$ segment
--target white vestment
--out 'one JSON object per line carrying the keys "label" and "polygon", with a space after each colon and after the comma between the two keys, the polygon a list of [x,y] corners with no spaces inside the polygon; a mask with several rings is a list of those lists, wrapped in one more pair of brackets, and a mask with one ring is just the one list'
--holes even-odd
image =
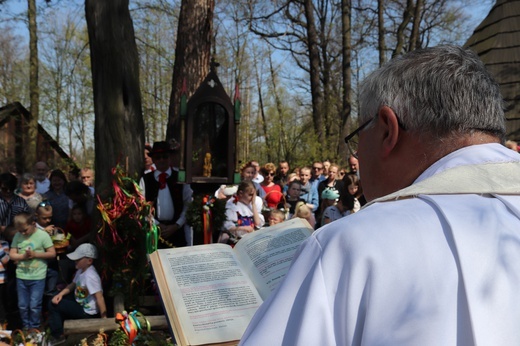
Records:
{"label": "white vestment", "polygon": [[485,144],[461,149],[446,156],[431,166],[409,187],[374,201],[358,212],[331,223],[317,231],[302,245],[281,285],[258,310],[241,340],[242,345],[499,345],[520,345],[520,155],[498,144]]}

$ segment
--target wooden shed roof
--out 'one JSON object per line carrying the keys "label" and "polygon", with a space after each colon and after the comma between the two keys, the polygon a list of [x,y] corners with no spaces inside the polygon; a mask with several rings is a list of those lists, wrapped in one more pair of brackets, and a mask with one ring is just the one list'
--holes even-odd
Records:
{"label": "wooden shed roof", "polygon": [[466,42],[465,47],[471,49],[477,53],[500,85],[506,108],[507,128],[507,138],[520,141],[520,0],[497,0],[487,16],[474,31],[473,35]]}
{"label": "wooden shed roof", "polygon": [[[9,121],[11,117],[19,117],[23,116],[28,122],[32,115],[25,107],[18,102],[14,102],[6,105],[0,108],[0,127],[4,126],[5,123]],[[38,133],[49,143],[50,147],[54,149],[62,159],[69,159],[69,155],[65,152],[49,133],[38,123]]]}

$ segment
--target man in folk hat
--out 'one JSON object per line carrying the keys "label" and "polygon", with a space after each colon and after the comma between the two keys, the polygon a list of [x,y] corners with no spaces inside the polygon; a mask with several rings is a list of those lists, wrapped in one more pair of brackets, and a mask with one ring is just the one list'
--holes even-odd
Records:
{"label": "man in folk hat", "polygon": [[140,182],[140,186],[144,194],[147,201],[152,201],[155,209],[155,219],[160,229],[160,237],[168,242],[160,242],[164,248],[171,245],[179,247],[181,246],[192,245],[191,228],[186,225],[186,211],[191,200],[193,192],[189,184],[178,184],[178,172],[170,167],[170,159],[174,151],[167,142],[164,141],[154,142],[152,149],[149,153],[153,160],[156,168],[155,170],[144,175]]}

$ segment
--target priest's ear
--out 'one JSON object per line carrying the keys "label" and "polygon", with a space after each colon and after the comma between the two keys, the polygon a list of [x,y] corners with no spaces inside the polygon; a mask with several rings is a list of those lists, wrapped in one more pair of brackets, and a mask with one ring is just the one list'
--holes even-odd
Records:
{"label": "priest's ear", "polygon": [[380,108],[378,115],[379,121],[383,131],[382,146],[381,148],[383,157],[388,157],[396,147],[399,139],[399,131],[401,130],[399,126],[399,122],[396,114],[389,106],[384,106]]}

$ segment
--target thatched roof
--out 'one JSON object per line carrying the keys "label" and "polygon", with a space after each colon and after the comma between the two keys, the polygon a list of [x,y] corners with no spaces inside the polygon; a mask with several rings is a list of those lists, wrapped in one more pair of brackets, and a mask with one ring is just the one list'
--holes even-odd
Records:
{"label": "thatched roof", "polygon": [[520,140],[520,0],[497,0],[487,17],[480,24],[466,43],[465,47],[469,48],[476,52],[480,57],[499,84],[506,104],[507,134],[508,139],[516,140]]}

